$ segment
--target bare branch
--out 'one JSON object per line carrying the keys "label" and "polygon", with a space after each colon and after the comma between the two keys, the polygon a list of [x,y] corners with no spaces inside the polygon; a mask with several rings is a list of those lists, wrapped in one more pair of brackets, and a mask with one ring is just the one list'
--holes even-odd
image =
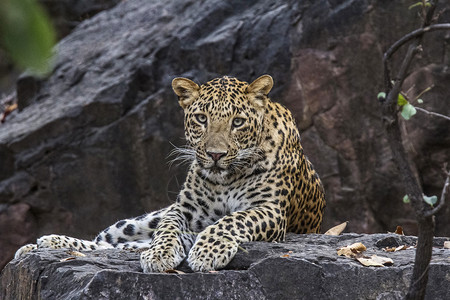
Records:
{"label": "bare branch", "polygon": [[445,203],[445,199],[448,188],[450,185],[450,171],[447,171],[447,177],[442,190],[441,197],[439,203],[436,207],[431,210],[424,212],[424,217],[429,217],[435,214],[443,207]]}
{"label": "bare branch", "polygon": [[397,75],[397,79],[394,84],[391,90],[390,87],[390,78],[386,81],[389,81],[389,85],[385,87],[388,92],[387,96],[385,100],[386,101],[385,105],[389,106],[393,106],[398,102],[396,102],[399,92],[400,94],[402,84],[406,78],[406,74],[419,46],[419,41],[416,40],[413,44],[410,45]]}
{"label": "bare branch", "polygon": [[383,60],[384,62],[390,58],[394,52],[395,52],[404,44],[412,39],[421,35],[425,33],[440,30],[450,30],[450,23],[444,23],[440,24],[436,24],[428,26],[424,28],[420,28],[413,31],[405,35],[400,39],[397,41],[385,52]]}
{"label": "bare branch", "polygon": [[415,106],[416,110],[420,111],[429,115],[431,115],[439,117],[446,119],[450,121],[450,117],[435,112],[431,112],[425,109],[418,107]]}
{"label": "bare branch", "polygon": [[433,88],[434,88],[434,84],[432,84],[432,85],[428,87],[421,92],[414,98],[414,101],[416,101],[424,94],[429,91]]}
{"label": "bare branch", "polygon": [[385,73],[385,87],[388,92],[391,88],[390,75],[390,70],[388,62],[392,55],[394,53],[403,45],[409,41],[415,38],[419,37],[425,33],[434,31],[439,30],[450,30],[450,23],[444,23],[432,25],[415,30],[407,34],[393,44],[385,53],[383,57],[383,62]]}
{"label": "bare branch", "polygon": [[[402,177],[406,192],[410,197],[412,206],[415,211],[416,217],[418,224],[418,239],[414,267],[408,292],[405,299],[424,299],[428,277],[429,265],[432,255],[432,244],[434,233],[434,221],[432,214],[442,207],[444,202],[442,199],[437,207],[427,212],[423,200],[422,188],[410,166],[402,140],[396,107],[398,96],[412,60],[419,49],[421,49],[422,38],[425,33],[435,30],[450,29],[450,24],[430,25],[434,20],[434,11],[439,1],[435,0],[427,11],[425,9],[425,1],[423,0],[423,18],[422,28],[414,31],[406,35],[389,48],[383,58],[385,88],[386,98],[380,101],[382,108],[384,124],[392,153]],[[411,42],[393,84],[391,82],[391,78],[389,66],[389,59],[398,49],[410,40]],[[446,180],[446,190],[448,185]]]}

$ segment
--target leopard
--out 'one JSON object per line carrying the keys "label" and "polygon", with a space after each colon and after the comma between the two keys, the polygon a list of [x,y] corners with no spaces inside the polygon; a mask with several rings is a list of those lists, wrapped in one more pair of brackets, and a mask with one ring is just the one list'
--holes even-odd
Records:
{"label": "leopard", "polygon": [[274,84],[271,75],[262,75],[250,84],[230,76],[216,78],[200,86],[190,79],[179,77],[172,80],[172,87],[184,112],[185,146],[175,148],[176,158],[189,163],[186,179],[175,201],[168,207],[134,218],[121,220],[99,233],[93,241],[84,240],[63,235],[47,235],[37,239],[37,243],[23,246],[16,253],[15,258],[19,259],[33,250],[39,248],[89,250],[116,248],[121,249],[140,250],[140,264],[144,273],[163,272],[177,268],[185,259],[193,272],[206,272],[225,268],[239,250],[242,243],[256,241],[276,242],[284,240],[287,232],[303,234],[320,232],[325,204],[324,187],[310,160],[305,155],[301,144],[299,131],[292,113],[282,104],[272,101],[268,95]]}

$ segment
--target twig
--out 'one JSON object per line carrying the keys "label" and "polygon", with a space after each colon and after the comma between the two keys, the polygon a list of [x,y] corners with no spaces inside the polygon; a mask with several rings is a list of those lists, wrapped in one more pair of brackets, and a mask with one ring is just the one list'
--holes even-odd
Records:
{"label": "twig", "polygon": [[418,107],[415,106],[415,109],[424,113],[426,113],[426,114],[435,116],[440,117],[445,119],[450,120],[450,117],[446,116],[445,115],[434,112],[431,112],[422,108]]}
{"label": "twig", "polygon": [[427,32],[430,32],[438,30],[449,30],[450,28],[450,23],[442,23],[440,24],[436,24],[428,26],[424,28],[420,28],[413,31],[407,34],[397,41],[385,52],[383,60],[384,61],[389,60],[392,55],[395,52],[404,44],[414,38],[423,34]]}
{"label": "twig", "polygon": [[415,43],[410,45],[397,75],[397,79],[395,82],[393,87],[391,88],[390,78],[387,78],[387,84],[386,89],[388,92],[385,105],[389,107],[395,106],[397,102],[397,98],[399,93],[400,93],[403,82],[406,78],[406,74],[417,50],[419,45],[419,41],[415,41]]}
{"label": "twig", "polygon": [[450,23],[443,23],[441,24],[436,24],[415,30],[407,34],[393,44],[385,53],[383,57],[383,63],[385,71],[385,83],[386,87],[391,87],[390,78],[390,69],[388,65],[389,59],[391,58],[392,54],[396,52],[399,48],[407,42],[417,37],[419,37],[425,33],[438,30],[450,30]]}
{"label": "twig", "polygon": [[416,101],[424,94],[429,91],[433,88],[434,88],[434,84],[432,84],[432,85],[428,87],[418,94],[414,99],[414,101]]}
{"label": "twig", "polygon": [[424,212],[424,216],[427,217],[429,217],[435,214],[443,207],[445,203],[445,199],[447,190],[450,185],[450,171],[447,171],[447,177],[442,190],[441,197],[439,203],[436,207],[431,210]]}

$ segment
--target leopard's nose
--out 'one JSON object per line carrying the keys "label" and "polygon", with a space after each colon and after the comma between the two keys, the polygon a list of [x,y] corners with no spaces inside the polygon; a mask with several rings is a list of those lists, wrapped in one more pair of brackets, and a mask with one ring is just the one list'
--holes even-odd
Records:
{"label": "leopard's nose", "polygon": [[213,161],[217,162],[221,158],[227,154],[227,152],[215,152],[207,151],[207,153],[213,160]]}

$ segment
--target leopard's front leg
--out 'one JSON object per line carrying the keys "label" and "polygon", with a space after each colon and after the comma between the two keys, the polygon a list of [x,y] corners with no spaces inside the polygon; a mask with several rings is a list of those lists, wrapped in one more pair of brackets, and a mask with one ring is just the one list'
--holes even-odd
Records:
{"label": "leopard's front leg", "polygon": [[183,260],[186,256],[188,249],[192,246],[194,238],[187,232],[188,228],[186,221],[182,214],[181,209],[178,204],[173,204],[169,209],[160,222],[154,233],[154,238],[149,249],[141,253],[140,260],[144,273],[157,272],[163,272],[167,270],[176,268]]}
{"label": "leopard's front leg", "polygon": [[284,239],[286,228],[286,223],[281,216],[280,209],[276,209],[267,206],[249,210],[236,212],[221,219],[216,223],[207,227],[197,238],[195,243],[189,253],[188,260],[190,267],[195,271],[209,271],[219,269],[225,267],[232,259],[238,250],[240,244],[246,242],[260,240],[268,241]]}

